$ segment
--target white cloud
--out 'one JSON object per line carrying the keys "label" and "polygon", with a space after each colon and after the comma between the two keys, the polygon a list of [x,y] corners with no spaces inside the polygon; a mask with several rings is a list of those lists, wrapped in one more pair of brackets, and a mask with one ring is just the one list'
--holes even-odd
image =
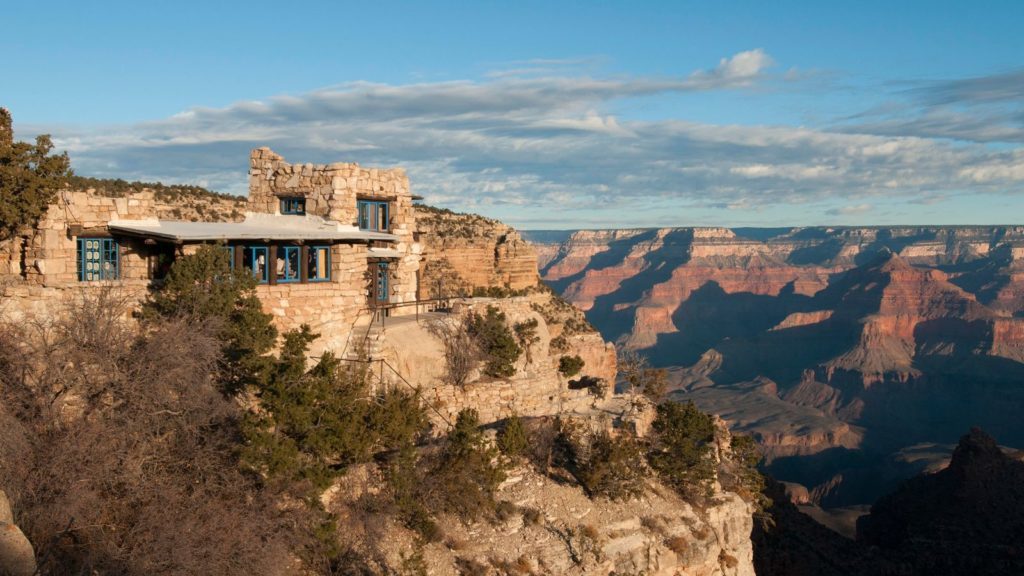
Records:
{"label": "white cloud", "polygon": [[760,48],[752,50],[741,52],[729,58],[722,58],[714,73],[715,75],[731,79],[747,79],[753,77],[774,64],[773,59]]}
{"label": "white cloud", "polygon": [[92,128],[33,127],[38,132],[53,132],[57,146],[70,151],[75,169],[81,174],[174,182],[206,182],[217,190],[245,193],[248,151],[267,144],[294,162],[357,161],[364,164],[407,166],[415,192],[426,196],[428,201],[462,209],[504,205],[554,210],[568,223],[580,226],[577,214],[611,218],[657,199],[659,206],[757,210],[767,206],[805,204],[823,201],[859,202],[846,208],[864,208],[871,197],[945,196],[971,190],[1023,193],[1024,159],[1020,153],[938,139],[815,129],[806,127],[717,125],[672,118],[636,121],[611,113],[617,102],[640,96],[740,88],[761,81],[772,60],[762,50],[751,50],[723,60],[716,70],[677,78],[603,78],[560,76],[391,85],[358,82],[259,101],[240,102],[224,108],[196,108],[156,122]]}
{"label": "white cloud", "polygon": [[862,204],[845,206],[837,208],[830,209],[826,211],[827,214],[832,215],[844,216],[859,215],[872,212],[874,208],[871,204],[863,203]]}

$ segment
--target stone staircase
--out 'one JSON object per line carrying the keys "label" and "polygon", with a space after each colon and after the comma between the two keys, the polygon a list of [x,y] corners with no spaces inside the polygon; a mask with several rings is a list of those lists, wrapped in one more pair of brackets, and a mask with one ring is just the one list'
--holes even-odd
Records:
{"label": "stone staircase", "polygon": [[376,359],[381,357],[386,337],[384,328],[377,322],[372,322],[367,328],[360,328],[359,337],[362,344],[362,350],[367,359]]}

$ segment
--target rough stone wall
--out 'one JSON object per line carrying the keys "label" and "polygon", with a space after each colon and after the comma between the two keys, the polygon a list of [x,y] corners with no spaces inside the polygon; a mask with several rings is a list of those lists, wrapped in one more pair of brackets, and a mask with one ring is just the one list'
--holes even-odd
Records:
{"label": "rough stone wall", "polygon": [[[415,220],[408,177],[403,169],[364,168],[354,163],[334,163],[325,165],[303,164],[290,164],[269,148],[263,147],[252,151],[250,158],[248,210],[252,212],[280,214],[279,198],[284,197],[305,197],[307,214],[317,215],[342,224],[358,227],[357,199],[379,199],[389,201],[389,232],[398,237],[398,242],[390,247],[402,253],[391,287],[391,302],[415,302],[417,289],[417,271],[420,263],[419,246],[414,240]],[[401,308],[396,310],[396,314],[409,312]]]}
{"label": "rough stone wall", "polygon": [[474,288],[502,287],[517,290],[537,286],[539,279],[536,251],[511,227],[498,221],[472,214],[460,214],[417,205],[416,227],[423,247],[423,264],[432,260],[447,259],[457,273]]}
{"label": "rough stone wall", "polygon": [[[0,273],[10,281],[23,280],[31,284],[50,287],[78,286],[76,263],[77,237],[100,235],[107,235],[106,224],[112,219],[133,220],[152,218],[157,211],[152,191],[145,190],[116,198],[100,196],[86,191],[62,191],[35,228],[24,231],[16,237],[4,242],[0,254],[3,264]],[[144,245],[140,242],[127,241],[122,243],[120,259],[122,281],[111,284],[130,285],[147,283],[147,265]]]}
{"label": "rough stone wall", "polygon": [[[158,199],[152,190],[131,191],[120,196],[108,196],[94,190],[61,192],[36,227],[0,244],[0,291],[3,295],[3,312],[11,318],[52,317],[87,292],[114,285],[134,302],[142,303],[151,284],[147,258],[151,250],[140,240],[120,237],[120,281],[80,283],[76,266],[78,237],[109,236],[106,226],[111,220],[166,219],[222,220],[238,219],[242,204],[221,198],[204,202],[182,197],[179,205]],[[403,253],[393,270],[390,286],[392,302],[416,300],[419,245],[413,241],[414,217],[408,179],[401,170],[363,170],[352,164],[336,165],[308,177],[302,175],[306,166],[294,166],[298,178],[292,184],[292,166],[280,161],[272,164],[280,177],[267,180],[257,178],[261,169],[253,169],[254,190],[249,207],[261,212],[277,212],[276,193],[303,189],[316,200],[306,205],[315,213],[349,222],[355,222],[355,197],[390,197],[392,233],[399,237],[398,245],[387,245]],[[307,324],[322,336],[311,345],[311,354],[317,355],[327,351],[343,353],[354,325],[369,322],[366,244],[335,244],[331,252],[332,281],[325,283],[262,285],[255,288],[266,312],[273,315],[275,323],[282,332]],[[331,176],[325,181],[333,192],[320,201],[312,194],[324,183],[325,174]],[[253,167],[260,158],[279,158],[267,149],[253,152]],[[395,315],[415,313],[415,308],[396,308]],[[196,245],[179,246],[180,253],[195,251]]]}
{"label": "rough stone wall", "polygon": [[306,324],[321,337],[310,344],[310,356],[318,356],[327,350],[343,355],[349,338],[357,323],[368,321],[369,317],[365,312],[366,302],[365,275],[366,267],[365,247],[361,245],[342,245],[333,245],[331,252],[332,282],[293,283],[257,286],[256,292],[262,303],[265,311],[273,315],[275,324],[282,333]]}

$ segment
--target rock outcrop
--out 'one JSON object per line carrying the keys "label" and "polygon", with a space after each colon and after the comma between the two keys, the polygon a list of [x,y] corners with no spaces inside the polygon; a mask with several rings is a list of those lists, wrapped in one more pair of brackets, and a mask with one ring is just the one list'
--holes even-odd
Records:
{"label": "rock outcrop", "polygon": [[918,476],[907,481],[894,493],[879,500],[858,523],[858,539],[868,545],[878,547],[888,556],[893,558],[911,574],[950,575],[970,574],[981,575],[1024,574],[1024,462],[1013,460],[998,447],[994,439],[978,429],[973,429],[962,437],[947,468],[934,474]]}
{"label": "rock outcrop", "polygon": [[10,505],[6,494],[0,489],[0,574],[11,576],[32,576],[37,573],[37,568],[34,551],[32,545],[14,521]]}
{"label": "rock outcrop", "polygon": [[[513,228],[496,220],[473,214],[463,214],[416,204],[417,237],[423,246],[423,262],[426,269],[431,270],[431,262],[445,261],[452,267],[470,291],[475,288],[499,288],[518,290],[535,287],[539,281],[536,252]],[[423,285],[429,290],[432,283],[430,278],[424,278]],[[448,290],[457,287],[447,286]]]}
{"label": "rock outcrop", "polygon": [[[526,296],[506,298],[469,298],[455,301],[451,314],[427,314],[418,322],[407,318],[385,322],[377,356],[383,358],[401,374],[408,384],[421,388],[441,431],[465,408],[477,409],[482,423],[492,423],[516,413],[522,416],[552,416],[561,413],[584,413],[592,411],[594,406],[608,400],[613,390],[616,373],[615,348],[577,317],[583,315],[548,292],[535,292]],[[505,314],[509,328],[521,323],[536,321],[536,336],[516,362],[514,375],[506,379],[488,378],[476,371],[464,386],[457,386],[445,380],[445,354],[441,342],[430,330],[431,322],[457,322],[461,315],[469,312],[484,313],[488,307],[494,307]],[[567,378],[558,372],[559,358],[566,356],[580,356],[584,363],[580,374]],[[600,389],[573,386],[584,378],[602,382]]]}
{"label": "rock outcrop", "polygon": [[997,575],[1024,574],[1024,462],[1011,458],[999,448],[991,437],[975,428],[969,433],[962,437],[947,468],[917,475],[901,484],[894,492],[883,497],[857,521],[855,540],[842,537],[803,514],[786,498],[779,483],[770,488],[774,503],[769,511],[774,523],[754,525],[755,565],[759,576],[791,576],[832,575],[863,576],[889,574],[894,576]]}
{"label": "rock outcrop", "polygon": [[[442,542],[419,544],[417,536],[394,522],[374,523],[374,543],[385,564],[397,570],[416,548],[432,575],[453,576],[464,574],[647,574],[653,576],[754,576],[751,536],[754,506],[715,482],[713,496],[700,506],[688,501],[654,478],[648,479],[643,495],[620,502],[587,495],[580,486],[563,478],[556,480],[538,471],[532,464],[524,463],[511,470],[496,494],[500,508],[508,511],[495,520],[466,523],[454,517],[439,517],[439,526],[444,535]],[[326,508],[343,518],[355,513],[364,494],[374,492],[382,481],[377,469],[368,467],[349,475],[344,490],[333,491]],[[714,458],[728,460],[729,432],[719,421]],[[579,415],[570,417],[584,422],[592,417]]]}

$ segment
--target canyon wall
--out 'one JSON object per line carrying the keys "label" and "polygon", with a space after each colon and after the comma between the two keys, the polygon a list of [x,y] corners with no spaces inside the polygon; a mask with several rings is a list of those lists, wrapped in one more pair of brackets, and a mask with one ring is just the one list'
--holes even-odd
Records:
{"label": "canyon wall", "polygon": [[893,454],[916,442],[952,443],[963,429],[980,423],[1012,445],[1024,444],[1024,434],[1012,416],[1024,408],[1024,289],[1024,226],[900,227],[759,229],[689,228],[523,233],[538,246],[544,282],[586,311],[587,319],[609,340],[642,352],[655,365],[670,367],[674,398],[695,400],[704,410],[721,414],[737,429],[755,435],[780,479],[832,487],[816,492],[841,501],[845,498],[835,487],[837,474],[869,483],[871,474],[887,480],[844,501],[850,503],[869,502],[907,469],[886,457],[859,471],[842,468],[858,453]]}

